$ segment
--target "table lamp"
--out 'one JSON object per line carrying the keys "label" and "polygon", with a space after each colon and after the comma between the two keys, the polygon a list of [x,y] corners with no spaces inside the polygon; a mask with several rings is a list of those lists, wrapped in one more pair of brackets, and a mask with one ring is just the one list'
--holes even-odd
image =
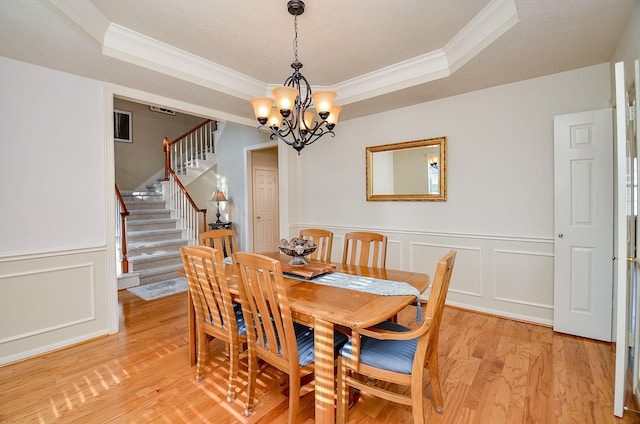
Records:
{"label": "table lamp", "polygon": [[220,218],[220,212],[219,203],[222,202],[226,202],[227,200],[223,192],[219,190],[215,190],[212,196],[211,200],[216,202],[217,204],[217,219],[216,223],[221,223]]}

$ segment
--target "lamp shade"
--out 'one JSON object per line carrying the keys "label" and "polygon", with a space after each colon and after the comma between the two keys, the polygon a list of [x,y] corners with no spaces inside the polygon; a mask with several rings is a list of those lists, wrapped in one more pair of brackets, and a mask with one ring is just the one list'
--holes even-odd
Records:
{"label": "lamp shade", "polygon": [[287,86],[280,86],[272,89],[272,93],[274,94],[278,108],[283,116],[283,117],[287,117],[294,106],[296,97],[298,96],[298,90],[295,88]]}
{"label": "lamp shade", "polygon": [[227,200],[223,192],[219,190],[215,190],[211,198],[212,201],[219,202],[226,202]]}
{"label": "lamp shade", "polygon": [[317,91],[312,93],[312,97],[315,105],[316,110],[322,119],[326,119],[333,106],[333,101],[336,96],[336,92],[325,90],[323,91]]}
{"label": "lamp shade", "polygon": [[342,108],[341,106],[334,105],[331,109],[330,113],[327,119],[326,120],[328,124],[335,126],[337,123],[339,114]]}
{"label": "lamp shade", "polygon": [[271,112],[268,119],[268,124],[267,124],[269,127],[278,128],[281,126],[282,122],[282,116],[279,111],[276,107],[272,107]]}
{"label": "lamp shade", "polygon": [[274,103],[274,99],[265,97],[258,98],[254,98],[250,99],[250,103],[252,104],[254,111],[255,116],[262,125],[266,123],[271,111],[272,106]]}
{"label": "lamp shade", "polygon": [[304,113],[304,119],[300,119],[300,126],[301,130],[309,130],[313,128],[313,122],[314,116],[315,116],[313,112],[308,111]]}

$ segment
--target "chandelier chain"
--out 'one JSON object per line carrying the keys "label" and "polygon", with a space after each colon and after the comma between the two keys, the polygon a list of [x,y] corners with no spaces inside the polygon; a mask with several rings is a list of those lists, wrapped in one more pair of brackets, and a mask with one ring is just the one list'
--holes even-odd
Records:
{"label": "chandelier chain", "polygon": [[294,53],[295,63],[299,62],[298,57],[298,32],[297,19],[297,15],[295,15],[294,18]]}

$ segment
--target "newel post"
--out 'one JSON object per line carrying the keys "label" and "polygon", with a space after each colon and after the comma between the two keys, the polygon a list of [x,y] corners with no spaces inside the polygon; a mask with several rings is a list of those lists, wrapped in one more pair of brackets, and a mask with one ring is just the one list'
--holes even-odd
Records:
{"label": "newel post", "polygon": [[126,212],[121,212],[121,227],[123,230],[121,236],[121,274],[127,274],[129,268],[127,247],[126,232],[124,229],[126,229],[126,216],[130,213]]}
{"label": "newel post", "polygon": [[207,231],[207,221],[206,214],[207,210],[205,209],[201,210],[203,211],[203,231],[201,232]]}
{"label": "newel post", "polygon": [[165,137],[163,141],[163,149],[165,153],[165,170],[164,181],[168,181],[169,179],[170,159],[170,144],[169,140]]}

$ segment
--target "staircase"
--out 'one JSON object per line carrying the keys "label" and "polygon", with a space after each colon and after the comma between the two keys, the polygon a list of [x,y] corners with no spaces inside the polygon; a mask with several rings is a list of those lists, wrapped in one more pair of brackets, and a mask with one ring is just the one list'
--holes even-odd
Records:
{"label": "staircase", "polygon": [[141,285],[177,278],[176,271],[183,267],[179,249],[189,243],[182,236],[182,230],[178,228],[178,221],[172,217],[172,211],[166,208],[166,204],[163,198],[162,187],[159,183],[147,187],[147,191],[125,191],[121,193],[129,213],[127,220],[127,241],[129,265],[129,272],[138,274]]}
{"label": "staircase", "polygon": [[[146,191],[119,191],[116,183],[117,206],[116,211],[117,219],[116,230],[118,262],[121,258],[122,241],[126,239],[126,245],[128,262],[118,263],[118,288],[125,288],[177,278],[176,271],[183,268],[180,252],[180,248],[189,244],[197,244],[197,234],[205,230],[200,223],[206,216],[206,209],[200,209],[187,192],[185,186],[213,168],[218,163],[215,151],[215,134],[221,132],[225,125],[218,126],[217,122],[207,119],[201,124],[173,141],[163,139],[163,149],[165,153],[165,167],[144,184]],[[123,210],[128,211],[128,216],[120,215]],[[176,209],[167,209],[168,204],[172,205]],[[161,177],[164,183],[157,183]],[[122,269],[129,270],[123,274]]]}

